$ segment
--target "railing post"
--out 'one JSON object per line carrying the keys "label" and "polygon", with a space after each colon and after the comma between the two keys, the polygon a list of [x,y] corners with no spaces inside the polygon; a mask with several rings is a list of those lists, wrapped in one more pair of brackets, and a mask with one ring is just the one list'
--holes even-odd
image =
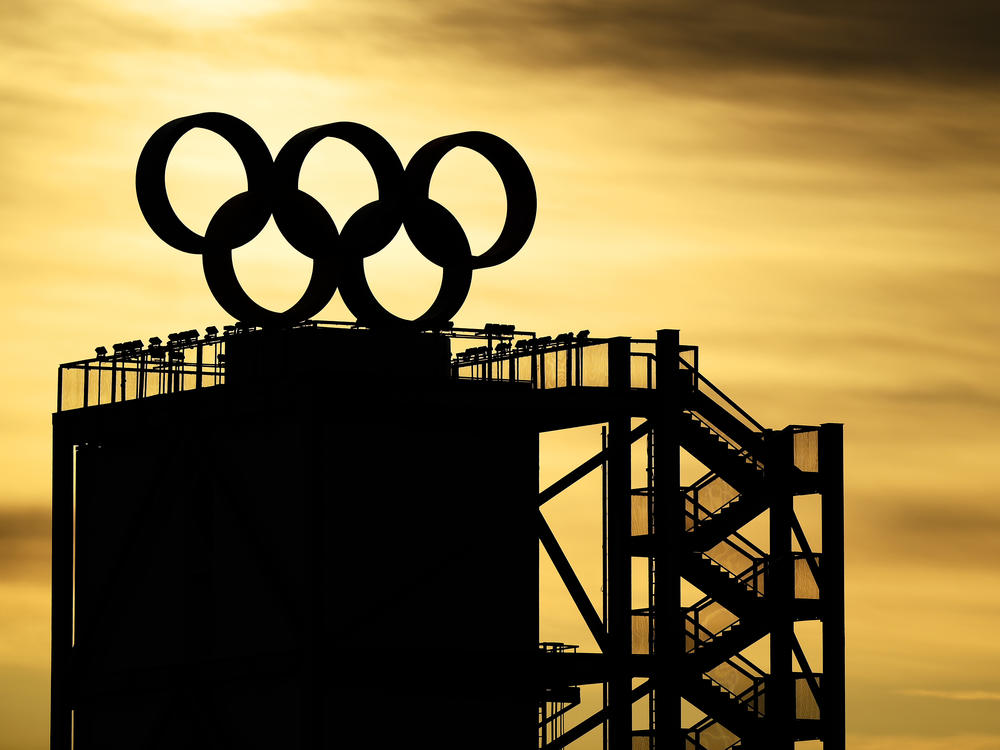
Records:
{"label": "railing post", "polygon": [[792,432],[787,430],[765,432],[765,475],[771,500],[769,511],[769,527],[770,548],[765,588],[767,609],[770,622],[770,677],[767,684],[766,713],[769,747],[775,750],[794,750],[793,730],[795,716],[795,688],[792,668],[794,628],[794,563],[791,544],[792,532],[793,497],[791,483],[791,471],[794,459]]}
{"label": "railing post", "polygon": [[821,586],[823,669],[820,713],[825,732],[823,742],[824,750],[844,750],[846,713],[845,702],[845,658],[844,519],[843,442],[843,424],[826,423],[820,426],[818,464],[820,480],[823,561],[820,571],[823,578]]}
{"label": "railing post", "polygon": [[[681,494],[679,418],[682,407],[681,383],[678,377],[679,331],[674,329],[657,330],[655,349],[655,368],[656,397],[652,420],[655,450],[655,470],[652,494],[656,520],[655,534],[652,542],[656,576],[654,622],[652,626],[658,635],[653,657],[653,674],[662,676],[655,688],[656,712],[653,744],[658,736],[664,738],[661,747],[669,747],[675,730],[681,727],[680,700],[680,676],[684,667],[685,645],[685,622],[680,608],[681,602],[680,550],[686,533],[685,514],[685,497]],[[699,638],[700,617],[695,611],[695,641]]]}
{"label": "railing post", "polygon": [[630,416],[627,410],[630,384],[629,354],[630,342],[628,338],[620,337],[608,341],[608,385],[611,412],[608,419],[607,499],[607,522],[608,610],[606,614],[610,670],[608,681],[608,750],[631,750],[631,698],[632,612],[631,547],[631,467]]}

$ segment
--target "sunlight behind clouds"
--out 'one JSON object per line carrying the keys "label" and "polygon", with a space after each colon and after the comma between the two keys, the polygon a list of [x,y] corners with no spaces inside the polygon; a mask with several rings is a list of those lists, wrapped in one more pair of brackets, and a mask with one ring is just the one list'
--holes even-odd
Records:
{"label": "sunlight behind clouds", "polygon": [[262,18],[279,13],[293,11],[305,4],[304,0],[160,0],[154,4],[143,0],[105,0],[109,6],[122,9],[138,15],[145,16],[152,21],[168,23],[179,27],[194,28],[220,28],[239,25],[243,21]]}
{"label": "sunlight behind clouds", "polygon": [[[1000,66],[995,2],[872,4],[850,0],[820,9],[779,0],[709,6],[681,0],[563,1],[512,0],[500,5],[448,0],[325,3],[307,0],[8,0],[0,14],[0,336],[11,363],[0,376],[0,505],[47,506],[56,366],[119,341],[232,322],[211,297],[198,258],[166,247],[146,226],[135,203],[134,168],[144,141],[167,120],[204,111],[227,111],[255,128],[273,153],[303,128],[344,119],[370,125],[390,142],[405,163],[427,140],[477,128],[505,138],[525,157],[538,187],[538,222],[525,248],[506,264],[476,273],[458,325],[507,322],[545,334],[589,328],[597,335],[651,336],[658,327],[681,328],[683,343],[699,344],[705,373],[767,425],[820,421],[846,422],[849,695],[859,702],[848,717],[852,750],[1000,750],[998,719],[975,703],[996,694],[997,553],[993,538],[1000,402],[1000,210],[1000,136],[995,82]],[[167,179],[179,213],[198,229],[245,180],[231,148],[206,133],[191,133],[172,156]],[[478,156],[455,151],[435,174],[432,194],[458,216],[477,253],[495,237],[505,210],[497,177]],[[303,166],[301,185],[326,205],[338,224],[375,195],[370,170],[349,147],[319,145]],[[304,288],[310,263],[290,249],[272,225],[236,259],[241,279],[262,303],[286,308]],[[440,274],[403,237],[366,264],[380,300],[391,310],[416,315],[432,300]],[[44,671],[47,606],[40,578],[36,590],[0,585],[0,661]],[[883,706],[905,703],[942,737],[919,737]],[[3,698],[19,688],[0,677],[0,747],[5,744]],[[322,317],[343,319],[347,312],[337,296]],[[43,681],[31,683],[41,715],[47,698]],[[566,515],[567,546],[583,539]],[[44,746],[45,722],[30,730]]]}

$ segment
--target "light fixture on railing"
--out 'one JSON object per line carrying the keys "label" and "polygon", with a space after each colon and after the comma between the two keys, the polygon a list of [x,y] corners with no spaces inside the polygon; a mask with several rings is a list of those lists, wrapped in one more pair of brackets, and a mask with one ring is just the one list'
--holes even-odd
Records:
{"label": "light fixture on railing", "polygon": [[126,342],[115,343],[112,348],[116,356],[127,356],[136,352],[143,348],[143,344],[141,340],[134,340]]}
{"label": "light fixture on railing", "polygon": [[162,345],[162,338],[154,336],[149,338],[149,345],[147,353],[150,360],[158,360],[162,361],[164,359],[166,351]]}
{"label": "light fixture on railing", "polygon": [[205,340],[213,340],[218,334],[218,328],[214,326],[208,326],[205,330]]}
{"label": "light fixture on railing", "polygon": [[482,331],[488,335],[499,337],[506,336],[512,336],[515,330],[515,326],[511,324],[486,323]]}
{"label": "light fixture on railing", "polygon": [[200,335],[196,329],[191,329],[185,331],[168,334],[169,345],[174,346],[182,346],[197,339]]}
{"label": "light fixture on railing", "polygon": [[103,346],[99,346],[94,349],[97,357],[102,359],[106,357],[108,353],[107,348]]}
{"label": "light fixture on railing", "polygon": [[472,347],[461,353],[462,358],[468,360],[473,360],[477,359],[482,355],[488,354],[489,348],[485,346],[478,346],[476,347]]}

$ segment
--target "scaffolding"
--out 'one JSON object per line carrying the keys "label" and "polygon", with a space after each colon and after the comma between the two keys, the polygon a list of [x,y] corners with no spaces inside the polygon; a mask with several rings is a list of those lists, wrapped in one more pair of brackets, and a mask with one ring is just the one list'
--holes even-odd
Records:
{"label": "scaffolding", "polygon": [[[462,388],[510,384],[513,414],[499,417],[527,422],[538,434],[600,424],[603,436],[593,455],[537,494],[538,537],[599,649],[594,654],[552,640],[540,643],[525,681],[538,706],[538,748],[558,750],[600,730],[606,750],[682,747],[686,750],[792,749],[798,741],[819,740],[831,750],[844,748],[843,428],[837,424],[766,429],[700,373],[697,347],[680,345],[678,331],[661,329],[654,339],[596,338],[585,332],[546,337],[495,324],[481,329],[451,328],[428,335],[474,345],[449,357],[445,377]],[[230,344],[264,332],[233,327],[203,335],[191,330],[145,346],[137,340],[59,367],[58,410],[54,421],[52,711],[52,749],[70,748],[75,697],[72,677],[74,578],[73,451],[80,443],[64,421],[80,411],[225,387],[232,380]],[[595,606],[542,513],[543,506],[598,469],[601,473],[603,602]],[[381,359],[377,366],[404,381],[414,375],[405,346]],[[803,643],[794,625],[811,620],[821,624],[820,643]],[[820,531],[800,522],[796,499],[813,504]],[[351,335],[357,325],[310,320],[296,330],[332,328]],[[579,691],[585,685],[602,685],[601,705],[589,707]],[[647,718],[636,727],[632,706],[646,698]],[[274,358],[283,369],[297,350],[276,348]],[[704,470],[691,481],[682,476],[683,462]],[[633,581],[633,561],[642,560],[647,574]],[[634,594],[641,585],[648,606],[635,608]],[[266,373],[270,365],[264,359],[253,366]],[[811,668],[819,656],[823,671]]]}

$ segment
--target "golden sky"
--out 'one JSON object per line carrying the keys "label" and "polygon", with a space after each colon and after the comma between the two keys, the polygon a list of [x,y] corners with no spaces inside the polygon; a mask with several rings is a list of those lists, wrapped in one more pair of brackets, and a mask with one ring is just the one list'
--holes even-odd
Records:
{"label": "golden sky", "polygon": [[[1000,749],[1000,515],[991,492],[1000,482],[1000,355],[995,348],[1000,328],[1000,137],[997,133],[1000,14],[992,2],[849,1],[802,4],[785,0],[703,3],[686,0],[511,0],[494,4],[453,0],[312,2],[308,0],[6,0],[0,12],[0,335],[6,356],[0,390],[0,750],[47,746],[49,433],[57,364],[91,355],[95,346],[229,321],[206,289],[199,260],[164,246],[145,225],[133,197],[135,160],[149,134],[169,119],[206,110],[224,111],[250,122],[274,152],[300,129],[337,120],[361,121],[382,133],[406,161],[421,144],[440,135],[476,128],[499,134],[520,150],[536,178],[540,209],[532,238],[515,260],[477,273],[458,325],[502,321],[547,334],[588,328],[596,335],[650,336],[656,328],[681,328],[683,342],[701,345],[703,371],[770,427],[832,421],[846,424],[848,701],[849,746],[863,750]],[[219,140],[204,134],[184,139],[172,160],[168,180],[181,216],[200,227],[243,180],[236,159]],[[495,176],[475,156],[455,155],[444,162],[433,187],[481,246],[497,233],[504,206]],[[285,247],[272,228],[237,257],[248,290],[262,302],[288,306],[300,294],[308,264]],[[303,170],[303,185],[341,216],[374,197],[373,183],[357,155],[324,143]],[[392,310],[417,315],[435,294],[435,272],[400,242],[372,264],[373,287]],[[323,317],[343,320],[348,313],[336,299]]]}

